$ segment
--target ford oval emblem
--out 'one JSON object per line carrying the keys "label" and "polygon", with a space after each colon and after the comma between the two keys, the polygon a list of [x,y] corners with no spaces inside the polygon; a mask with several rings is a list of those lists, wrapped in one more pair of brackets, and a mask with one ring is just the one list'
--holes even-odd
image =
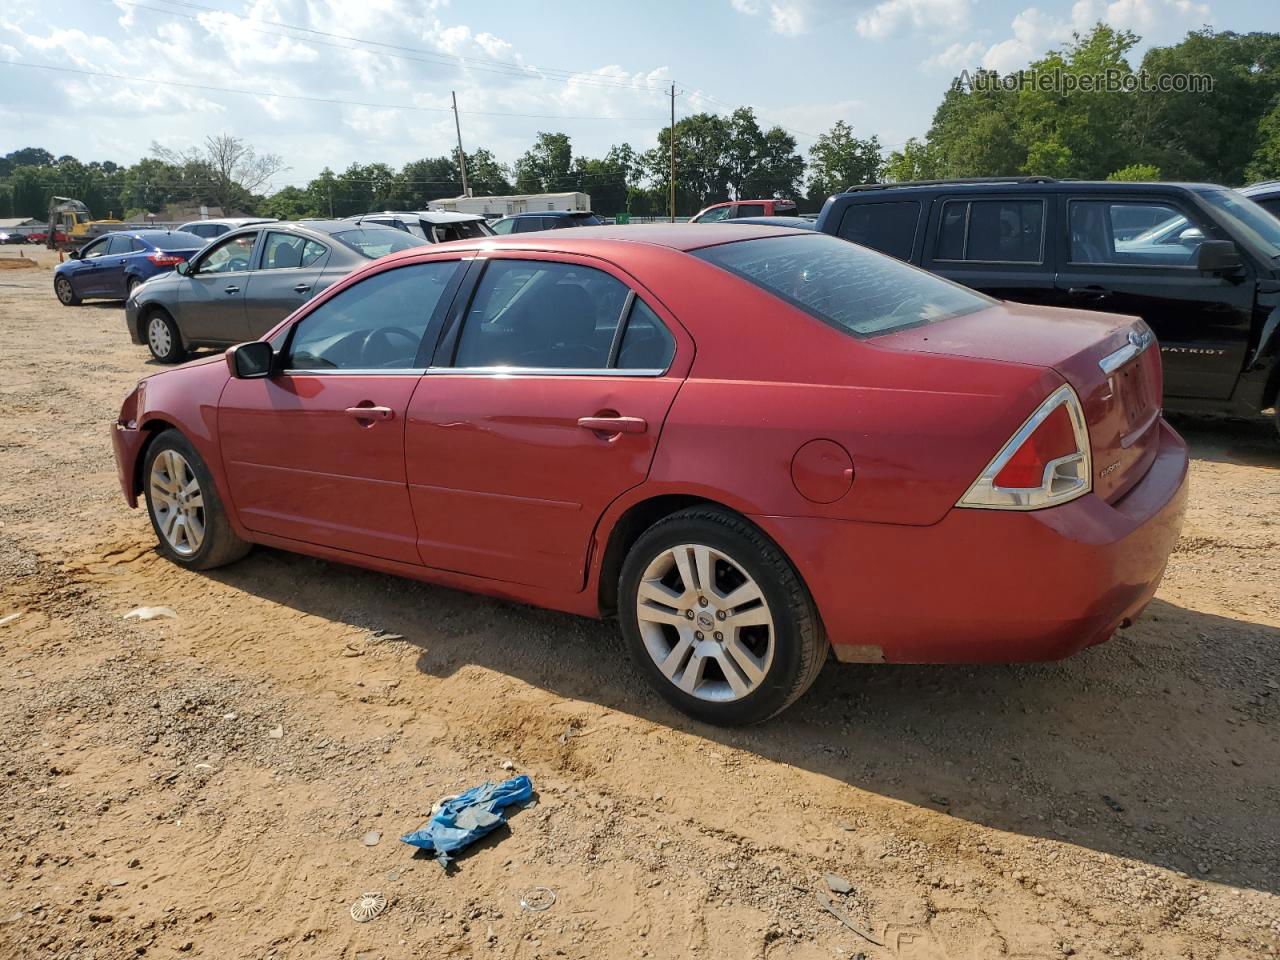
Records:
{"label": "ford oval emblem", "polygon": [[1130,330],[1128,333],[1128,342],[1133,346],[1139,350],[1145,349],[1151,343],[1154,338],[1154,334],[1149,330],[1145,331]]}

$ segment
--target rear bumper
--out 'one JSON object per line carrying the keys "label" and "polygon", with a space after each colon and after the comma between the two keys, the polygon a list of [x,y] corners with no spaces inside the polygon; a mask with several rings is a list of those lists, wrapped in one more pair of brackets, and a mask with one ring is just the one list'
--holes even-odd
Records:
{"label": "rear bumper", "polygon": [[1122,623],[1137,616],[1153,596],[1180,531],[1186,502],[1188,461],[1185,442],[1162,420],[1157,455],[1143,480],[1112,505],[1091,494],[1058,507],[1029,512],[954,509],[933,526],[916,527],[803,518],[754,517],[791,557],[812,593],[838,658],[845,660],[926,663],[1039,661],[1061,658],[1109,638]]}

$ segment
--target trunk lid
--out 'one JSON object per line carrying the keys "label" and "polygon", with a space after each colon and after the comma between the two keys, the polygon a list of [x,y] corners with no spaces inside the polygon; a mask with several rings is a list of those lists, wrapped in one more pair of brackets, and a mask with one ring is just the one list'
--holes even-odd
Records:
{"label": "trunk lid", "polygon": [[895,350],[980,358],[1052,368],[1074,388],[1081,401],[1090,434],[1094,493],[1110,503],[1117,500],[1143,477],[1155,457],[1161,409],[1162,365],[1154,335],[1138,317],[1004,303],[992,308],[875,338],[874,345]]}

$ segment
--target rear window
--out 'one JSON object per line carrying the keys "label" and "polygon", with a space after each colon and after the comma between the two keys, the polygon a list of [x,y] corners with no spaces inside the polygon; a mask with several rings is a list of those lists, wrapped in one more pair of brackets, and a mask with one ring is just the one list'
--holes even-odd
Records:
{"label": "rear window", "polygon": [[374,259],[396,252],[418,246],[426,245],[427,241],[400,230],[387,227],[366,227],[335,233],[333,237],[345,246],[370,259]]}
{"label": "rear window", "polygon": [[833,237],[820,234],[752,239],[693,251],[693,255],[737,275],[833,327],[861,338],[982,310],[998,301],[900,262],[892,258]]}
{"label": "rear window", "polygon": [[194,234],[183,231],[174,231],[174,232],[148,236],[147,240],[153,246],[161,250],[185,250],[198,249],[204,246],[205,239]]}
{"label": "rear window", "polygon": [[593,213],[588,212],[584,213],[575,213],[571,214],[570,219],[574,226],[583,226],[602,225],[604,221],[598,216]]}

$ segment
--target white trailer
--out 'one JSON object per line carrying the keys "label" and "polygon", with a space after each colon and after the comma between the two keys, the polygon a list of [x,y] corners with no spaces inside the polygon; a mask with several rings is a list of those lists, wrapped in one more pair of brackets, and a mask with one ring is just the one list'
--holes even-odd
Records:
{"label": "white trailer", "polygon": [[503,217],[518,213],[552,211],[591,211],[591,199],[588,194],[576,192],[560,193],[530,194],[500,196],[462,196],[450,199],[429,201],[429,210],[478,214],[488,217]]}

